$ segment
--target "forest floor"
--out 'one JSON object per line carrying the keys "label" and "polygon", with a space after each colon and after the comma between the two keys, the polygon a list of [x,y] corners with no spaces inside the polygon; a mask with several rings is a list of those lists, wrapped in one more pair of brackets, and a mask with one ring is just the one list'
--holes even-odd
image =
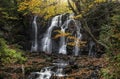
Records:
{"label": "forest floor", "polygon": [[54,55],[50,56],[52,55],[36,54],[32,54],[28,53],[27,58],[28,58],[26,62],[23,64],[22,65],[20,64],[14,63],[16,64],[10,64],[0,65],[0,79],[27,79],[27,78],[30,74],[32,72],[40,71],[41,69],[41,68],[49,66],[52,64],[51,62],[59,58],[66,60],[72,60],[73,62],[73,64],[72,64],[66,68],[66,72],[68,76],[64,79],[94,79],[92,78],[98,79],[102,79],[100,73],[100,69],[106,67],[108,64],[105,58],[106,58],[104,54],[103,56],[99,58],[84,56],[79,57],[69,56],[62,56]]}

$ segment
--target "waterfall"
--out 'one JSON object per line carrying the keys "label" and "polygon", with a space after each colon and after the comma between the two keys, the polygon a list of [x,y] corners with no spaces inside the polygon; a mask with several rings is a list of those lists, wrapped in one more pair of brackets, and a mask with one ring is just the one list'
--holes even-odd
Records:
{"label": "waterfall", "polygon": [[[81,40],[82,34],[80,33],[80,29],[81,27],[80,22],[78,22],[71,17],[75,16],[72,14],[70,14],[70,15],[66,17],[65,21],[62,23],[62,17],[65,15],[58,15],[52,18],[51,24],[47,30],[47,31],[44,36],[42,40],[42,51],[46,53],[50,53],[49,54],[53,52],[53,45],[54,47],[52,36],[51,38],[53,30],[55,27],[60,28],[60,31],[63,33],[67,33],[66,30],[69,29],[67,30],[71,29],[72,30],[68,31],[71,32],[71,35],[74,30],[72,28],[75,28],[76,28],[76,34],[72,34],[75,36],[76,35],[77,40],[73,41],[75,42],[75,45],[73,51],[75,56],[78,56],[80,51],[80,49],[78,45],[79,44],[79,40]],[[58,48],[58,53],[65,54],[67,54],[67,40],[65,36],[61,36],[57,44],[59,45],[57,45],[59,49]],[[73,25],[69,24],[72,23],[73,23]],[[73,27],[71,28],[71,25]]]}
{"label": "waterfall", "polygon": [[34,40],[32,41],[31,52],[37,52],[38,46],[37,34],[38,32],[37,24],[36,20],[38,16],[37,15],[35,16],[34,17],[32,24],[32,28],[34,29],[32,29],[34,32]]}
{"label": "waterfall", "polygon": [[[59,53],[63,54],[67,54],[67,48],[66,50],[67,42],[65,39],[65,36],[61,36],[60,38],[60,42]],[[68,24],[70,21],[68,17],[67,20],[61,27],[61,32],[64,33],[66,32],[64,31],[68,28]]]}
{"label": "waterfall", "polygon": [[95,56],[95,52],[94,48],[95,44],[92,39],[91,41],[90,39],[89,44],[89,51],[88,56]]}
{"label": "waterfall", "polygon": [[[46,53],[52,53],[52,43],[51,34],[54,28],[54,27],[58,27],[60,25],[61,25],[61,20],[58,19],[62,16],[60,15],[56,15],[58,16],[55,16],[52,20],[51,24],[47,31],[47,32],[44,36],[44,37],[42,41],[42,47],[43,45],[42,51],[44,51]],[[59,25],[58,25],[58,24],[59,24]]]}
{"label": "waterfall", "polygon": [[81,25],[80,23],[78,27],[78,23],[77,25],[76,21],[74,21],[77,29],[76,37],[77,39],[75,41],[75,47],[74,48],[75,56],[78,56],[80,51],[80,47],[78,46],[80,42],[81,39],[82,41],[82,34],[80,33]]}
{"label": "waterfall", "polygon": [[[60,46],[61,44],[59,51],[59,53],[66,54],[67,54],[66,47],[65,36],[62,36],[60,39]],[[65,29],[62,27],[61,26],[61,30],[64,34],[65,33]]]}
{"label": "waterfall", "polygon": [[[72,14],[66,15],[68,16],[61,14],[63,15],[58,15],[52,18],[50,26],[47,28],[46,32],[43,33],[45,34],[38,39],[38,34],[39,36],[38,31],[39,31],[37,26],[37,22],[36,21],[38,16],[34,16],[34,18],[32,24],[32,30],[34,31],[34,35],[33,39],[34,39],[32,42],[31,52],[37,52],[38,50],[38,46],[40,47],[42,52],[44,52],[48,54],[50,54],[54,52],[58,54],[58,53],[61,54],[68,54],[69,52],[68,50],[70,49],[70,54],[72,53],[76,56],[80,55],[82,51],[85,52],[82,50],[86,50],[85,53],[86,51],[88,52],[88,56],[95,56],[95,42],[91,39],[93,38],[88,39],[89,41],[90,42],[86,45],[88,49],[87,50],[85,49],[81,49],[79,45],[80,45],[81,40],[85,39],[84,38],[84,35],[85,34],[81,33],[82,25],[81,27],[81,22],[78,21],[73,18],[74,15]],[[52,79],[52,77],[63,78],[61,77],[66,77],[67,75],[65,71],[65,68],[69,65],[70,65],[71,62],[69,62],[69,63],[62,60],[57,60],[57,62],[53,63],[52,66],[50,66],[42,68],[40,72],[35,72],[31,73],[31,74],[28,79]],[[57,30],[61,31],[63,34],[67,33],[71,34],[67,36],[62,35],[58,38],[57,39],[53,39],[54,34],[57,35],[56,31],[55,30]],[[74,44],[73,46],[69,46],[69,42],[75,43]],[[71,36],[71,38],[67,38],[70,36]],[[40,46],[38,42],[42,43],[40,44]],[[57,47],[57,49],[56,49],[53,47]],[[72,61],[72,65],[73,63],[75,61]],[[56,32],[54,33],[53,33],[54,31]],[[85,31],[82,31],[83,32]],[[56,51],[57,50],[57,53]]]}
{"label": "waterfall", "polygon": [[[73,18],[74,16],[74,14],[60,14],[62,15],[57,15],[53,17],[49,26],[47,29],[38,29],[37,18],[40,18],[36,15],[37,16],[34,16],[32,23],[32,39],[31,52],[36,52],[40,51],[50,54],[54,52],[54,53],[65,54],[74,54],[76,56],[80,55],[82,51],[88,52],[89,57],[90,56],[94,56],[92,55],[95,54],[95,45],[96,45],[94,41],[93,42],[91,38],[88,44],[84,47],[86,48],[81,49],[79,45],[80,45],[81,40],[87,40],[89,36],[87,36],[83,30],[82,32],[84,32],[84,33],[81,33],[82,26],[81,27],[81,23]],[[59,30],[60,31],[64,34],[66,33],[70,33],[71,34],[67,36],[72,36],[76,38],[77,39],[70,39],[66,36],[62,35],[58,38],[57,39],[53,39],[55,35],[60,34],[55,31],[55,30]],[[74,42],[74,46],[73,47],[71,47],[67,44],[71,42]],[[42,33],[38,31],[42,30],[43,34],[42,32],[43,35],[42,35],[38,33]],[[41,36],[38,36],[39,35]]]}

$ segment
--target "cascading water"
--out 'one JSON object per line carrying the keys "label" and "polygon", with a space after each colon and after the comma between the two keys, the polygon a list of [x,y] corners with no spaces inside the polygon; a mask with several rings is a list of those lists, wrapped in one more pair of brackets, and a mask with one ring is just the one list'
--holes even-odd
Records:
{"label": "cascading water", "polygon": [[[75,55],[75,56],[79,55],[80,50],[78,45],[79,41],[80,40],[81,40],[82,33],[81,35],[80,30],[81,25],[80,25],[76,22],[77,21],[72,18],[74,15],[72,14],[68,16],[66,20],[62,23],[62,19],[63,15],[58,15],[54,17],[53,18],[51,24],[46,33],[44,36],[44,38],[42,40],[42,51],[44,51],[46,53],[52,53],[52,51],[53,53],[52,48],[54,44],[52,44],[52,40],[53,42],[51,35],[52,37],[52,32],[55,27],[57,27],[61,28],[61,32],[64,33],[66,33],[66,29],[69,29],[70,23],[73,22],[74,24],[74,28],[78,29],[76,30],[77,32],[76,31],[76,36],[77,40],[75,40],[75,44],[74,51],[73,51]],[[65,36],[61,36],[59,41],[60,41],[58,46],[59,46],[58,52],[62,54],[67,54],[67,41]],[[72,32],[71,30],[70,32]]]}
{"label": "cascading water", "polygon": [[32,41],[31,52],[37,52],[38,46],[37,34],[38,32],[37,22],[36,21],[38,16],[37,15],[35,16],[34,17],[33,21],[32,26],[34,33],[34,40]]}
{"label": "cascading water", "polygon": [[40,70],[42,71],[39,72],[32,72],[30,76],[29,75],[28,79],[50,79],[53,73],[51,70],[51,67],[46,67]]}
{"label": "cascading water", "polygon": [[47,31],[47,32],[42,40],[42,48],[43,46],[42,51],[44,51],[46,53],[52,53],[52,43],[51,34],[54,28],[55,27],[59,26],[57,25],[61,23],[61,19],[59,22],[59,18],[62,16],[59,15],[57,16],[55,16],[52,20],[51,24]]}
{"label": "cascading water", "polygon": [[[61,45],[59,49],[59,53],[66,54],[67,54],[66,46],[65,37],[63,35],[60,39],[60,45]],[[61,32],[65,33],[65,28],[64,30],[62,26],[61,28]]]}
{"label": "cascading water", "polygon": [[[61,36],[60,41],[59,53],[63,54],[67,54],[67,47],[66,49],[67,45],[67,41],[65,40],[65,36]],[[71,14],[68,18],[67,16],[67,21],[65,21],[63,25],[61,27],[61,32],[64,33],[66,32],[64,31],[68,28],[68,24],[69,24],[72,17]]]}
{"label": "cascading water", "polygon": [[[69,52],[67,47],[69,46],[67,44],[72,41],[75,44],[72,48],[71,46],[72,52],[75,56],[77,56],[81,54],[81,50],[79,46],[80,42],[83,38],[83,35],[81,33],[81,23],[72,18],[74,15],[72,14],[70,15],[64,18],[66,19],[64,20],[63,21],[64,15],[58,15],[52,18],[51,24],[48,28],[41,41],[42,45],[41,47],[42,47],[41,51],[42,51],[49,54],[53,52],[54,52],[54,51],[53,47],[57,47],[58,48],[56,53],[63,54],[68,54]],[[40,72],[35,72],[31,73],[31,74],[29,78],[30,79],[53,79],[50,77],[55,76],[59,78],[60,77],[66,77],[67,75],[65,73],[64,68],[67,67],[68,63],[58,60],[57,60],[58,62],[57,63],[53,63],[53,65],[56,69],[53,71],[54,68],[52,67],[53,68],[49,67],[42,68]],[[37,34],[38,36],[37,32],[38,30],[36,21],[37,17],[38,16],[34,16],[34,19],[32,25],[33,23],[33,29],[35,33],[35,35],[34,39],[32,43],[31,51],[34,52],[32,51],[37,51],[38,49],[38,42],[37,38],[38,40]],[[74,40],[69,39],[65,36],[64,35],[59,38],[58,37],[57,41],[55,41],[53,40],[57,40],[52,38],[54,37],[52,37],[54,33],[52,33],[56,28],[60,30],[63,34],[68,33],[70,33],[70,36],[76,37],[75,38]],[[87,51],[89,56],[94,56],[92,55],[96,52],[92,49],[94,49],[95,43],[91,40],[90,40],[88,45],[89,49]],[[55,44],[53,43],[55,42]],[[37,74],[37,78],[36,76]]]}
{"label": "cascading water", "polygon": [[64,73],[64,69],[69,63],[65,61],[61,60],[57,60],[57,62],[52,64],[55,65],[57,68],[54,74],[54,75],[58,77],[63,77],[67,75]]}
{"label": "cascading water", "polygon": [[[70,42],[68,38],[67,40],[67,37],[63,35],[63,37],[62,35],[59,39],[55,40],[57,39],[53,39],[53,36],[55,36],[53,32],[56,30],[54,29],[60,30],[63,34],[67,33],[71,33],[69,34],[77,39],[75,40],[74,41],[75,44],[72,49],[72,53],[76,56],[80,55],[82,50],[81,50],[79,46],[80,42],[80,40],[84,39],[84,35],[81,34],[81,23],[76,20],[73,18],[71,18],[75,15],[71,14],[61,14],[63,15],[58,15],[52,18],[51,23],[51,24],[48,28],[42,39],[40,38],[39,40],[38,36],[39,38],[38,34],[39,36],[38,32],[38,28],[37,24],[38,25],[36,21],[38,17],[36,14],[36,17],[35,15],[32,23],[33,37],[31,49],[31,53],[32,52],[42,51],[49,54],[53,52],[58,53],[65,54],[69,54],[68,49],[69,51],[68,46],[69,48],[68,43]],[[87,49],[89,57],[90,56],[94,53],[91,53],[96,51],[93,51],[95,44],[94,42],[90,41],[89,41],[88,45],[88,49]],[[37,47],[39,46],[40,48]]]}
{"label": "cascading water", "polygon": [[90,40],[89,45],[89,51],[88,56],[95,56],[94,45],[95,47],[95,42],[92,41],[94,40]]}
{"label": "cascading water", "polygon": [[68,62],[61,60],[59,60],[55,63],[52,64],[55,66],[46,67],[42,68],[40,72],[33,72],[29,75],[28,79],[55,79],[51,77],[53,76],[54,78],[54,76],[60,78],[58,77],[63,77],[68,76],[64,73],[64,69],[68,64]]}
{"label": "cascading water", "polygon": [[82,38],[82,34],[80,32],[81,24],[79,24],[79,27],[76,23],[76,21],[74,21],[77,29],[76,33],[77,31],[76,36],[77,39],[75,41],[75,47],[74,48],[75,56],[78,56],[80,51],[80,49],[79,45],[80,41]]}

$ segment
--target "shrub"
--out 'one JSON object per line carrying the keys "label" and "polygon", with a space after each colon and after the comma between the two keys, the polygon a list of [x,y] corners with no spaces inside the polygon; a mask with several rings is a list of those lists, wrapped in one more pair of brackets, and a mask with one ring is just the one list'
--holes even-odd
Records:
{"label": "shrub", "polygon": [[3,64],[8,63],[13,63],[17,62],[21,63],[26,60],[26,58],[22,56],[22,52],[21,51],[17,49],[13,49],[9,47],[6,43],[6,41],[2,38],[0,38],[0,61],[2,64],[5,63]]}

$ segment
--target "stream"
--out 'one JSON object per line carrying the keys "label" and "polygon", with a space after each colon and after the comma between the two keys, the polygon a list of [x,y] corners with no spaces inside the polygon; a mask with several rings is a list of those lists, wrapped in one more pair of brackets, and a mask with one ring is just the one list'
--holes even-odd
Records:
{"label": "stream", "polygon": [[[94,41],[90,38],[91,39],[87,39],[87,44],[85,44],[85,48],[78,47],[80,46],[78,45],[83,44],[79,41],[84,41],[83,37],[84,38],[85,37],[83,33],[81,32],[82,30],[84,31],[82,27],[81,22],[74,19],[74,14],[59,14],[61,15],[57,15],[52,18],[50,24],[49,24],[47,29],[45,33],[44,32],[41,39],[37,38],[39,37],[38,35],[39,31],[37,23],[38,16],[35,15],[33,19],[32,28],[34,36],[32,39],[31,52],[43,52],[50,55],[52,54],[56,54],[58,56],[61,56],[60,54],[62,54],[64,56],[70,55],[70,58],[75,56],[76,57],[81,57],[82,53],[87,52],[87,56],[94,57],[95,57],[95,45],[96,45]],[[59,59],[59,57],[58,58],[58,59],[53,62],[51,62],[51,65],[41,68],[38,72],[34,72],[34,71],[29,75],[28,79],[49,79],[64,78],[66,79],[66,76],[68,79],[70,72],[68,71],[72,71],[73,72],[75,70],[77,72],[81,71],[82,70],[81,68],[90,70],[89,69],[89,67],[85,67],[81,65],[77,62],[73,60],[70,61],[69,59],[65,60],[63,58]],[[90,78],[87,77],[87,78],[84,77],[84,79],[99,79],[97,77],[99,67],[98,66],[96,67],[93,66],[93,72],[88,72],[90,75],[91,73]],[[55,35],[58,35],[58,37],[61,33],[61,36],[59,38],[55,39],[54,38]],[[71,78],[74,79],[80,79],[79,76],[76,76],[76,78]],[[72,46],[67,45],[69,44],[72,45]],[[40,43],[40,44],[38,43],[39,41]],[[93,65],[89,66],[92,67],[92,66]],[[75,75],[76,74],[72,75],[75,76]],[[85,76],[84,73],[83,75]],[[77,71],[78,69],[79,71]],[[72,61],[74,62],[71,62]]]}

